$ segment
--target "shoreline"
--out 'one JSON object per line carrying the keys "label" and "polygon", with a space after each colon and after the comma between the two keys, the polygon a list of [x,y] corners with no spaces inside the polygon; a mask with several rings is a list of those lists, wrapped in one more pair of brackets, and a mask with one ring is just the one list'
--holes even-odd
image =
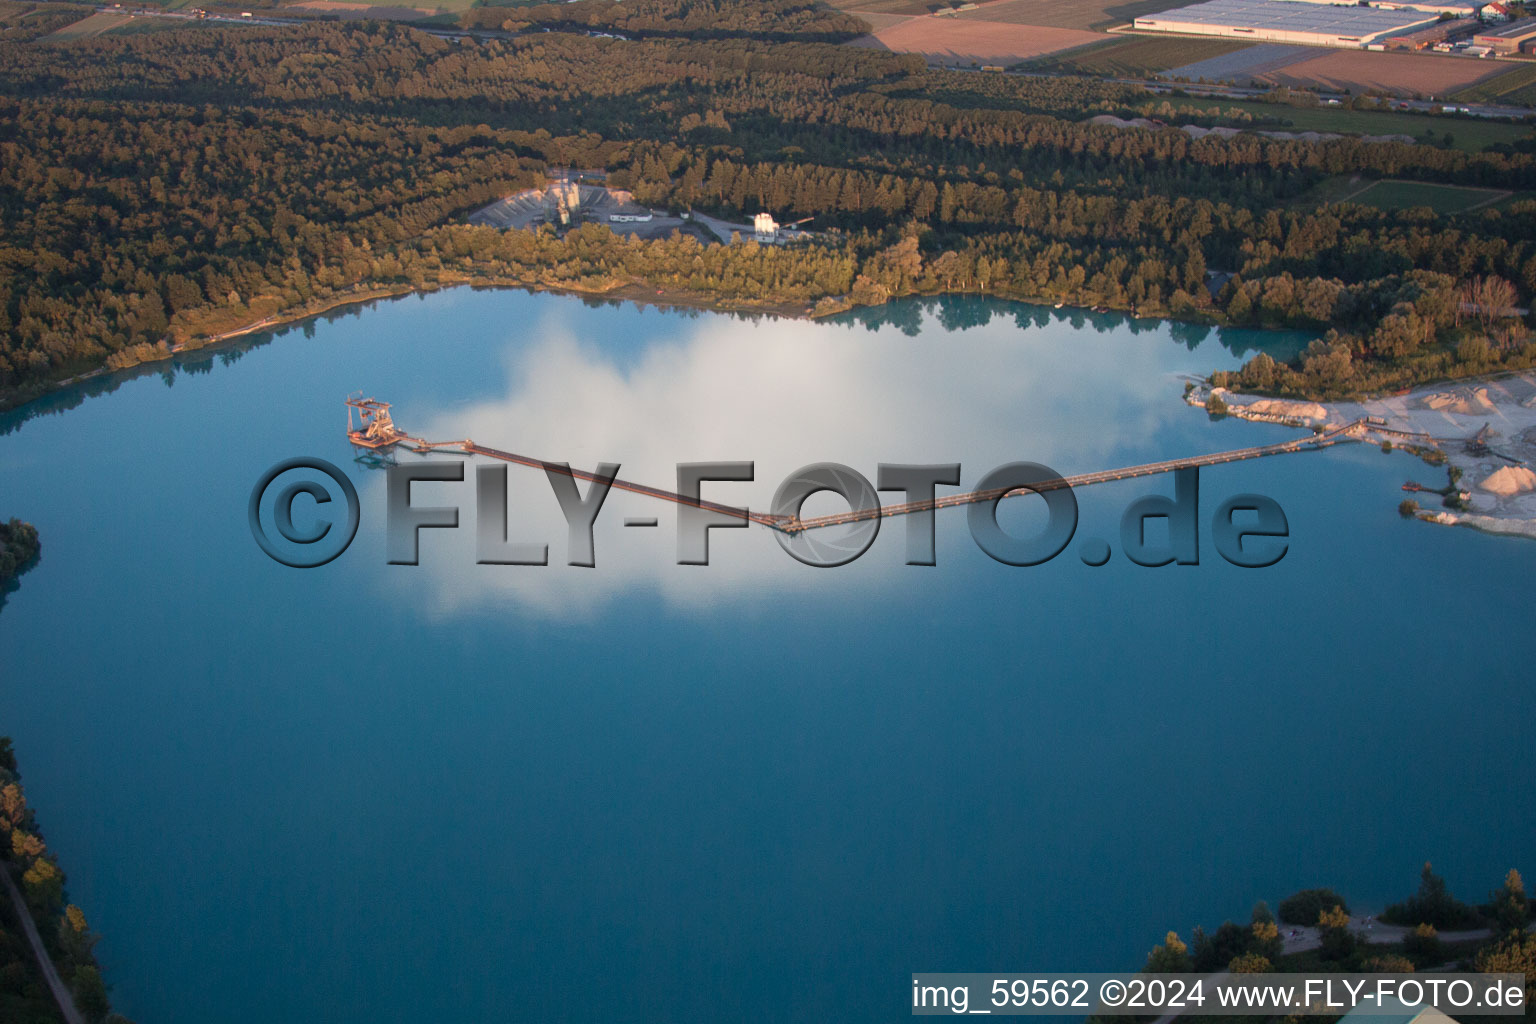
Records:
{"label": "shoreline", "polygon": [[[1117,313],[1133,320],[1153,320],[1170,324],[1188,324],[1207,329],[1234,329],[1281,332],[1285,327],[1234,325],[1219,316],[1178,317],[1169,312],[1144,312],[1133,306],[1065,303],[986,291],[918,291],[888,296],[880,303],[854,304],[846,294],[808,301],[733,299],[679,289],[656,288],[646,281],[558,282],[446,272],[423,285],[399,284],[363,287],[301,306],[279,311],[213,334],[172,343],[173,329],[155,345],[152,355],[124,366],[101,365],[67,377],[0,392],[0,413],[12,412],[73,385],[148,366],[258,332],[293,326],[345,307],[414,294],[428,294],[454,287],[505,288],[634,302],[641,306],[720,313],[751,314],[815,321],[857,309],[876,309],[902,299],[925,299],[958,296],[993,299],[1050,309],[1099,314]],[[1415,390],[1435,385],[1453,386],[1484,379],[1488,374],[1465,377],[1438,377],[1414,383]],[[1491,376],[1528,372],[1505,370]]]}
{"label": "shoreline", "polygon": [[[1323,402],[1269,398],[1212,387],[1208,378],[1185,393],[1186,404],[1209,411],[1214,407],[1237,419],[1278,424],[1321,431],[1357,420],[1366,424],[1362,439],[1387,451],[1401,449],[1449,475],[1445,492],[1409,481],[1403,489],[1413,495],[1400,509],[1401,514],[1434,524],[1464,526],[1495,535],[1536,539],[1536,390],[1536,371],[1501,371],[1493,374],[1427,383],[1403,392],[1347,401]],[[1445,493],[1444,508],[1417,507],[1418,495]]]}
{"label": "shoreline", "polygon": [[[1192,323],[1211,329],[1234,326],[1208,320],[1187,321],[1173,316],[1142,313],[1134,309],[1042,302],[1020,297],[980,292],[918,292],[890,296],[882,303],[858,306],[841,297],[834,308],[818,313],[817,303],[720,299],[707,294],[661,288],[639,281],[587,284],[579,282],[550,283],[511,278],[450,274],[425,284],[379,286],[328,297],[320,302],[271,314],[218,333],[169,344],[162,338],[163,354],[120,367],[101,366],[21,392],[0,393],[0,414],[12,413],[76,385],[159,364],[256,333],[289,328],[351,306],[462,287],[478,289],[508,289],[630,302],[642,307],[733,314],[750,314],[813,322],[854,309],[876,309],[902,299],[936,299],[952,295],[1020,303],[1060,312],[1118,313],[1133,320],[1152,319],[1171,324]],[[1370,407],[1396,399],[1411,399],[1433,389],[1473,387],[1509,378],[1530,379],[1536,372],[1504,370],[1490,374],[1459,378],[1438,378],[1415,385],[1413,391],[1335,402],[1272,398],[1211,387],[1209,378],[1197,378],[1196,386],[1184,396],[1189,405],[1202,405],[1212,392],[1220,392],[1228,406],[1227,414],[1238,418],[1305,428],[1327,428],[1365,415],[1339,419],[1341,407]],[[1527,521],[1474,509],[1471,515],[1420,510],[1418,517],[1427,521],[1473,526],[1491,533],[1536,537],[1536,506],[1534,502]],[[1370,432],[1397,446],[1410,446],[1414,438],[1389,428]],[[1288,406],[1327,410],[1326,416],[1299,415]],[[1252,330],[1283,330],[1259,327]]]}
{"label": "shoreline", "polygon": [[418,289],[408,287],[391,289],[374,289],[365,294],[353,294],[342,297],[335,297],[316,308],[273,314],[223,332],[192,340],[167,344],[164,355],[119,367],[102,366],[49,383],[36,393],[14,401],[7,399],[0,400],[0,412],[13,411],[41,398],[74,385],[145,366],[168,361],[179,355],[197,351],[264,330],[290,326],[349,305],[408,295]]}
{"label": "shoreline", "polygon": [[684,291],[652,290],[650,286],[639,282],[618,283],[604,287],[583,287],[578,283],[549,284],[511,279],[490,279],[455,275],[420,287],[408,285],[376,288],[327,298],[318,305],[281,311],[216,334],[180,342],[166,344],[163,354],[120,367],[102,366],[47,383],[34,390],[0,395],[0,413],[16,411],[35,401],[78,384],[169,361],[183,355],[263,331],[288,328],[350,306],[461,287],[523,290],[532,293],[562,294],[587,298],[606,298],[664,309],[686,309],[718,313],[749,313],[795,319],[812,320],[811,307],[799,302],[741,303],[735,304]]}

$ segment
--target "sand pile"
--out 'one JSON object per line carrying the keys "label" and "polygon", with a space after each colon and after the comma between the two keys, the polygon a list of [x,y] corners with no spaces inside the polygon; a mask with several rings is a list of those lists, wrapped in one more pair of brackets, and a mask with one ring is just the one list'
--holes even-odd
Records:
{"label": "sand pile", "polygon": [[1486,387],[1480,387],[1470,393],[1462,392],[1438,393],[1424,397],[1424,404],[1429,409],[1467,415],[1477,415],[1496,411],[1495,404],[1489,399]]}
{"label": "sand pile", "polygon": [[1494,494],[1506,497],[1525,492],[1536,490],[1536,473],[1529,468],[1516,466],[1504,466],[1479,483],[1480,488]]}
{"label": "sand pile", "polygon": [[[1233,128],[1225,126],[1207,128],[1187,123],[1179,128],[1195,140],[1211,135],[1221,138],[1231,138],[1245,131],[1251,131],[1259,135],[1274,139],[1318,142],[1344,138],[1345,136],[1335,133],[1309,131],[1295,132]],[[1361,142],[1399,142],[1411,144],[1416,140],[1408,136],[1396,135],[1371,136],[1358,136]]]}
{"label": "sand pile", "polygon": [[1328,409],[1317,403],[1279,399],[1258,399],[1246,405],[1246,409],[1254,413],[1311,419],[1324,420],[1328,417]]}
{"label": "sand pile", "polygon": [[1154,129],[1164,127],[1162,123],[1139,117],[1127,120],[1112,115],[1102,114],[1089,119],[1088,123],[1092,125],[1122,128],[1149,128]]}

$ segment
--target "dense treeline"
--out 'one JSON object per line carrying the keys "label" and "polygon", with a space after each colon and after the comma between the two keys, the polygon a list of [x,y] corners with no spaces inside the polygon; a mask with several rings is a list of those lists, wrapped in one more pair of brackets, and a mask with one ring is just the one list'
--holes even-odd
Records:
{"label": "dense treeline", "polygon": [[482,7],[468,9],[460,16],[461,25],[471,28],[499,28],[510,31],[538,28],[619,32],[631,37],[685,35],[695,38],[717,39],[748,35],[759,39],[843,42],[868,32],[870,27],[857,17],[836,10],[814,0],[761,0],[752,4],[734,0],[632,0],[621,5],[608,0],[573,0],[512,8]]}
{"label": "dense treeline", "polygon": [[40,545],[36,528],[29,524],[13,518],[7,522],[0,522],[0,586],[9,583],[36,559],[40,552]]}
{"label": "dense treeline", "polygon": [[[34,920],[46,954],[71,992],[78,1011],[92,1024],[109,1019],[127,1024],[122,1017],[110,1014],[108,994],[93,952],[98,936],[91,931],[81,909],[67,901],[64,875],[45,843],[21,785],[17,763],[9,737],[0,737],[0,835],[0,869],[11,873],[19,885],[28,913]],[[9,897],[0,891],[0,1020],[52,1022],[62,1019]]]}
{"label": "dense treeline", "polygon": [[59,3],[22,3],[11,0],[0,0],[0,40],[17,41],[36,39],[63,28],[90,15],[94,11],[90,6]]}
{"label": "dense treeline", "polygon": [[223,310],[237,319],[308,301],[316,291],[405,276],[393,247],[464,210],[534,181],[533,162],[518,158],[515,147],[495,134],[465,128],[437,129],[402,123],[268,112],[257,115],[203,108],[0,100],[0,201],[5,233],[1,240],[0,385],[107,361],[129,349],[163,342],[173,323],[194,334],[204,313]]}
{"label": "dense treeline", "polygon": [[[1346,206],[1310,208],[1295,200],[1323,177],[1340,173],[1536,188],[1536,154],[1512,151],[1469,154],[1435,146],[1189,136],[1179,131],[1124,130],[1082,123],[1094,112],[1134,113],[1148,94],[1113,82],[931,72],[918,58],[803,41],[839,29],[841,15],[795,0],[655,0],[622,5],[578,3],[491,11],[521,18],[562,17],[650,38],[635,41],[556,32],[454,43],[396,25],[311,25],[293,29],[213,28],[57,44],[0,44],[0,388],[13,398],[94,365],[126,366],[244,323],[379,290],[479,279],[600,290],[637,282],[692,292],[711,302],[826,311],[916,292],[971,291],[1233,322],[1335,330],[1304,364],[1249,373],[1233,385],[1311,390],[1369,385],[1390,367],[1453,372],[1517,364],[1527,356],[1523,333],[1487,324],[1480,349],[1450,296],[1471,280],[1509,281],[1522,303],[1536,290],[1536,203],[1456,218]],[[478,204],[537,181],[546,166],[600,167],[651,205],[813,220],[824,241],[804,250],[707,249],[686,238],[640,246],[591,227],[564,239],[452,226]]]}
{"label": "dense treeline", "polygon": [[435,124],[456,123],[516,129],[542,126],[557,135],[591,132],[616,141],[685,139],[690,144],[739,149],[746,159],[823,162],[980,181],[1018,179],[1037,186],[1087,188],[1108,194],[1229,194],[1238,199],[1287,198],[1324,175],[1355,172],[1517,188],[1536,187],[1536,154],[1463,152],[1431,146],[1337,140],[1319,143],[1256,136],[1190,138],[1180,131],[1134,131],[1079,123],[1092,111],[1133,115],[1147,96],[1131,87],[1090,81],[987,77],[997,95],[986,108],[975,107],[977,85],[957,86],[954,74],[927,70],[916,56],[802,43],[770,45],[754,39],[621,41],[555,33],[477,44],[455,44],[395,26],[315,26],[282,31],[228,29],[84,40],[62,47],[16,47],[0,70],[0,88],[15,95],[226,104],[247,102],[410,118]]}
{"label": "dense treeline", "polygon": [[[1418,893],[1380,915],[1383,923],[1399,925],[1404,931],[1377,930],[1353,919],[1347,905],[1332,889],[1312,889],[1297,893],[1280,904],[1279,923],[1263,901],[1256,905],[1246,926],[1227,921],[1211,934],[1198,927],[1187,944],[1173,931],[1148,954],[1144,973],[1354,973],[1410,973],[1451,968],[1488,973],[1526,974],[1524,1021],[1536,1018],[1529,999],[1536,990],[1536,934],[1531,933],[1532,905],[1519,872],[1511,868],[1485,905],[1469,907],[1452,897],[1444,881],[1425,863]],[[1290,927],[1288,933],[1303,940],[1289,953],[1280,924],[1308,929],[1305,935]],[[1459,931],[1468,936],[1455,946],[1441,939],[1441,931]],[[1094,1024],[1101,1024],[1109,1018],[1093,1017]]]}

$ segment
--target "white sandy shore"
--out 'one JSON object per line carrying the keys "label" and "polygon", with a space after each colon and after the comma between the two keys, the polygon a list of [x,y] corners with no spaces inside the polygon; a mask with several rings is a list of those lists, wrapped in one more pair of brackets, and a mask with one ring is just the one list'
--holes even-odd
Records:
{"label": "white sandy shore", "polygon": [[[1462,472],[1460,484],[1467,508],[1458,511],[1441,508],[1439,494],[1420,494],[1421,520],[1467,526],[1493,533],[1536,538],[1536,417],[1536,373],[1528,372],[1424,387],[1402,394],[1355,402],[1317,403],[1262,398],[1215,389],[1234,417],[1261,421],[1286,423],[1300,427],[1330,427],[1363,420],[1369,423],[1363,441],[1439,451]],[[1431,488],[1447,484],[1443,468],[1426,466],[1412,475]],[[1201,385],[1188,395],[1189,404],[1203,406],[1213,389]]]}

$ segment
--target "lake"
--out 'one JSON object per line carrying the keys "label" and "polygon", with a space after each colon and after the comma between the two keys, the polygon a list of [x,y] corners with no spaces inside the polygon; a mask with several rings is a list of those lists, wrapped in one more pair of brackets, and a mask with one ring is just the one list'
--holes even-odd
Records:
{"label": "lake", "polygon": [[[31,803],[94,929],[116,1008],[143,1024],[271,1021],[886,1021],[908,1012],[912,971],[1134,970],[1169,928],[1212,927],[1305,886],[1333,885],[1366,912],[1411,893],[1427,859],[1462,898],[1481,901],[1536,845],[1527,760],[1536,641],[1529,614],[1536,544],[1399,519],[1400,483],[1440,477],[1413,457],[1355,444],[1202,470],[1200,564],[1142,568],[1120,553],[1120,513],[1140,495],[1174,493],[1167,475],[1082,489],[1077,539],[1048,564],[1010,568],[979,551],[958,508],[937,513],[936,566],[905,566],[904,520],[888,520],[865,556],[835,570],[800,566],[761,528],[712,531],[710,566],[678,566],[674,505],[615,491],[596,522],[596,568],[566,566],[566,528],[543,474],[512,466],[509,536],[550,544],[549,566],[475,565],[473,481],[416,485],[415,504],[460,506],[460,530],[422,530],[419,566],[386,564],[384,473],[351,460],[342,399],[358,388],[392,404],[398,425],[426,439],[463,439],[587,468],[617,461],[625,478],[673,489],[677,462],[753,460],[755,481],[706,483],[706,497],[766,509],[779,482],[803,464],[958,463],[967,489],[996,465],[1028,459],[1068,474],[1287,439],[1291,428],[1211,418],[1181,403],[1181,375],[1235,367],[1260,346],[1285,354],[1304,336],[1206,329],[977,300],[913,301],[823,324],[668,311],[544,294],[462,289],[390,301],[114,378],[0,420],[0,512],[38,525],[44,557],[0,613],[1,726],[14,737]],[[318,456],[344,468],[360,493],[361,531],[344,555],[314,571],[282,567],[252,541],[245,503],[262,472],[289,456]],[[1275,567],[1242,570],[1216,555],[1208,524],[1219,501],[1246,491],[1271,496],[1286,511],[1291,547]],[[1023,535],[1043,523],[1039,498],[1004,503],[1002,525]],[[1110,540],[1114,557],[1096,569],[1077,556],[1084,538]],[[844,507],[826,493],[806,502],[807,516]],[[657,516],[658,529],[625,529],[625,516]]]}

